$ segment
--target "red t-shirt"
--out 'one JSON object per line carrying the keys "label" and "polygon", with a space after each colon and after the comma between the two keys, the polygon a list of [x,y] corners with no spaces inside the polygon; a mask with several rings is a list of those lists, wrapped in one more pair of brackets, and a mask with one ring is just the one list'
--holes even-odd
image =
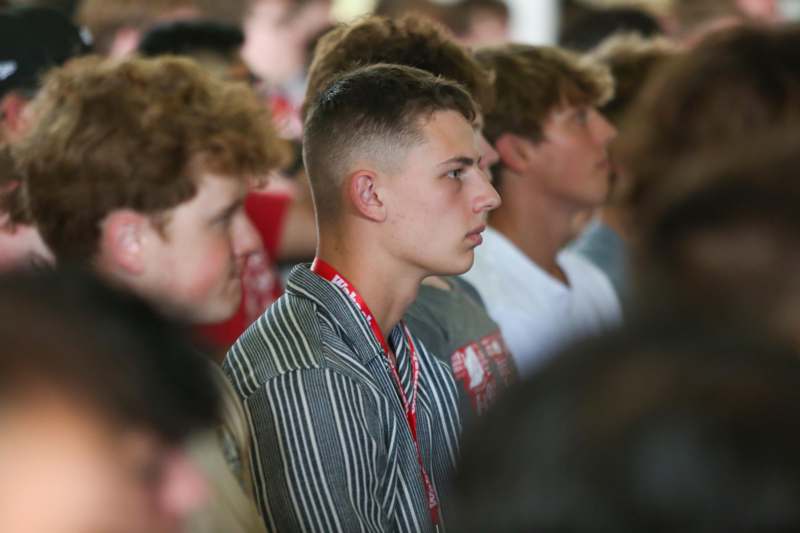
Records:
{"label": "red t-shirt", "polygon": [[282,293],[283,289],[275,260],[286,214],[292,199],[290,195],[270,192],[250,192],[245,201],[245,209],[250,219],[261,238],[263,245],[263,253],[254,254],[249,258],[242,274],[242,301],[235,315],[223,323],[202,326],[200,330],[201,336],[214,347],[226,349],[235,342],[251,323],[261,315]]}

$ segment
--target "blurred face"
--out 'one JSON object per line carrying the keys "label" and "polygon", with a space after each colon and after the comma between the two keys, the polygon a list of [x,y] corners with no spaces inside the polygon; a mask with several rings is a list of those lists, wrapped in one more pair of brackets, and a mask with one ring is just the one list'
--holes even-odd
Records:
{"label": "blurred face", "polygon": [[503,44],[509,41],[510,35],[508,21],[489,10],[478,10],[470,15],[470,20],[468,32],[458,39],[466,46],[477,48],[483,46],[495,46]]}
{"label": "blurred face", "polygon": [[526,172],[534,177],[537,189],[554,201],[578,209],[597,207],[605,202],[609,193],[611,166],[608,151],[609,144],[616,136],[616,129],[593,107],[582,107],[564,106],[550,113],[543,130],[544,138],[540,143],[527,143],[529,167]]}
{"label": "blurred face", "polygon": [[199,180],[197,193],[193,198],[168,212],[166,226],[160,231],[151,224],[143,241],[143,271],[137,282],[142,292],[183,318],[196,323],[210,323],[226,320],[237,310],[241,296],[240,274],[249,256],[262,250],[260,238],[251,224],[244,210],[244,200],[248,186],[241,180],[207,174]]}
{"label": "blurred face", "polygon": [[387,239],[399,259],[420,269],[426,274],[460,274],[471,268],[474,256],[474,248],[482,242],[481,233],[485,228],[488,212],[500,204],[500,199],[483,169],[476,134],[471,124],[456,111],[435,112],[422,129],[426,141],[410,149],[405,158],[405,168],[387,180],[388,193],[386,200],[390,235]]}
{"label": "blurred face", "polygon": [[250,69],[261,79],[272,85],[282,85],[301,76],[307,59],[306,49],[310,40],[331,23],[330,0],[314,0],[299,8],[294,6],[294,0],[256,0],[244,22],[245,43],[242,50],[242,54]]}
{"label": "blurred face", "polygon": [[204,502],[207,492],[205,480],[181,451],[169,449],[148,433],[115,429],[90,411],[61,398],[52,398],[0,411],[0,468],[4,472],[0,482],[0,530],[4,533],[173,533],[181,531],[185,516]]}
{"label": "blurred face", "polygon": [[482,114],[477,117],[475,131],[477,147],[480,155],[480,167],[487,175],[491,177],[491,167],[499,161],[499,155],[489,141],[487,140],[482,131],[484,122]]}

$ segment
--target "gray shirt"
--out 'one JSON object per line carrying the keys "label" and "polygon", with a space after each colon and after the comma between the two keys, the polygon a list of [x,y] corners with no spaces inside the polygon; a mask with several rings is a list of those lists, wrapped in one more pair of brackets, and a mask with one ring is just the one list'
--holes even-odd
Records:
{"label": "gray shirt", "polygon": [[489,317],[477,292],[467,281],[455,277],[443,278],[450,286],[450,291],[423,284],[416,299],[405,314],[405,320],[411,330],[425,345],[431,353],[450,366],[458,385],[460,410],[464,420],[483,414],[492,404],[500,392],[516,380],[517,373],[513,361],[498,325]]}

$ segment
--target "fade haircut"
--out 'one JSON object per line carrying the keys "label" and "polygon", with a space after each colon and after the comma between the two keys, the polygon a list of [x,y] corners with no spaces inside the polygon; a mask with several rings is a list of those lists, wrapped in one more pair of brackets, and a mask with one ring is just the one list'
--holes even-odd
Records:
{"label": "fade haircut", "polygon": [[680,54],[666,64],[648,83],[626,119],[615,143],[615,156],[632,178],[630,189],[626,194],[631,202],[638,202],[637,197],[646,194],[647,187],[673,174],[672,166],[687,155],[702,149],[717,147],[721,149],[778,126],[797,126],[800,121],[800,26],[794,24],[779,28],[740,27],[711,35],[690,53]]}
{"label": "fade haircut", "polygon": [[98,251],[102,220],[116,209],[130,209],[152,216],[156,223],[170,209],[192,198],[204,172],[242,181],[262,178],[281,161],[282,151],[265,108],[247,86],[219,81],[190,60],[171,57],[117,61],[86,57],[50,73],[32,106],[35,124],[15,148],[16,159],[25,181],[30,210],[43,238],[58,259],[83,262],[93,259]]}
{"label": "fade haircut", "polygon": [[318,221],[335,219],[340,210],[340,185],[356,161],[365,159],[373,162],[386,172],[393,172],[403,161],[408,149],[425,141],[421,128],[433,113],[441,111],[456,111],[472,124],[476,117],[476,106],[469,94],[457,83],[436,77],[426,71],[399,65],[378,64],[357,69],[343,75],[326,88],[310,106],[305,123],[303,143],[303,157],[312,188]]}
{"label": "fade haircut", "polygon": [[536,46],[521,44],[508,44],[500,46],[481,49],[476,54],[478,61],[495,73],[495,87],[497,94],[501,95],[492,111],[486,115],[484,131],[489,141],[494,143],[503,133],[513,133],[539,142],[544,139],[544,125],[551,112],[564,105],[599,107],[613,95],[613,82],[608,69],[576,54],[556,47]]}
{"label": "fade haircut", "polygon": [[374,16],[368,16],[349,24],[338,26],[319,39],[310,69],[305,107],[309,105],[336,76],[358,67],[379,63],[399,64],[421,69],[461,84],[468,90],[479,105],[481,111],[486,113],[493,107],[495,97],[491,74],[478,63],[469,52],[454,41],[443,27],[428,19],[417,15],[409,15],[396,19]]}
{"label": "fade haircut", "polygon": [[52,393],[95,414],[114,428],[149,431],[167,443],[176,444],[194,432],[212,427],[218,418],[219,401],[209,361],[205,359],[189,341],[188,328],[162,319],[150,305],[134,295],[106,286],[90,273],[69,270],[12,274],[0,279],[0,393],[0,411],[37,400],[42,392]]}

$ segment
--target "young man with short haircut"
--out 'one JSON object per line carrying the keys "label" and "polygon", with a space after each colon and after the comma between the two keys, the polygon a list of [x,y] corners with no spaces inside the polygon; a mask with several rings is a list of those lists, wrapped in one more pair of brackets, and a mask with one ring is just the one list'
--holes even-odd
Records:
{"label": "young man with short haircut", "polygon": [[342,75],[317,97],[307,113],[304,137],[304,157],[314,195],[319,235],[317,256],[311,267],[300,265],[291,273],[286,293],[242,336],[229,353],[224,365],[251,414],[255,440],[253,465],[259,503],[271,531],[430,531],[445,524],[448,513],[446,491],[457,453],[460,424],[455,386],[449,366],[431,356],[401,320],[424,278],[432,274],[453,275],[469,269],[489,211],[499,205],[499,197],[478,165],[479,155],[473,128],[476,111],[472,98],[459,86],[417,69],[395,65],[373,65]]}
{"label": "young man with short haircut", "polygon": [[504,205],[492,215],[484,246],[476,253],[475,265],[465,276],[479,291],[491,316],[499,323],[521,373],[530,373],[554,348],[578,335],[594,333],[615,323],[620,317],[619,302],[609,281],[602,272],[580,256],[562,249],[573,236],[573,221],[578,214],[602,205],[608,196],[610,167],[607,148],[616,131],[595,109],[611,96],[612,84],[606,68],[589,64],[561,49],[523,45],[508,45],[478,51],[478,60],[496,73],[497,104],[486,117],[485,132],[500,154],[499,170],[494,174]]}
{"label": "young man with short haircut", "polygon": [[[196,324],[227,319],[236,311],[241,296],[240,271],[248,256],[259,249],[260,243],[242,207],[250,182],[269,173],[278,160],[279,146],[267,113],[254,94],[245,87],[215,79],[191,61],[176,58],[111,60],[90,57],[74,61],[50,73],[31,109],[36,122],[14,149],[23,177],[30,210],[44,240],[60,265],[75,263],[92,266],[107,279],[155,303],[164,312]],[[233,477],[222,472],[214,503],[220,505],[218,528],[227,531],[249,531],[242,524],[259,527],[258,518]],[[233,391],[227,390],[224,442],[236,441],[240,449],[226,445],[226,450],[246,461],[247,423]],[[249,468],[242,466],[245,490]]]}
{"label": "young man with short haircut", "polygon": [[[498,155],[482,135],[482,114],[493,108],[495,96],[491,72],[481,66],[468,50],[457,44],[440,26],[416,14],[395,19],[372,16],[336,28],[320,39],[310,71],[307,98],[308,105],[333,77],[359,66],[380,63],[398,64],[418,68],[460,83],[471,93],[481,111],[475,132],[480,152],[479,166],[485,171],[498,160]],[[457,382],[462,415],[467,418],[485,413],[496,398],[517,377],[513,361],[498,326],[487,313],[479,296],[470,284],[457,277],[429,277],[423,283],[416,299],[407,310],[405,321],[430,352],[451,366]]]}

